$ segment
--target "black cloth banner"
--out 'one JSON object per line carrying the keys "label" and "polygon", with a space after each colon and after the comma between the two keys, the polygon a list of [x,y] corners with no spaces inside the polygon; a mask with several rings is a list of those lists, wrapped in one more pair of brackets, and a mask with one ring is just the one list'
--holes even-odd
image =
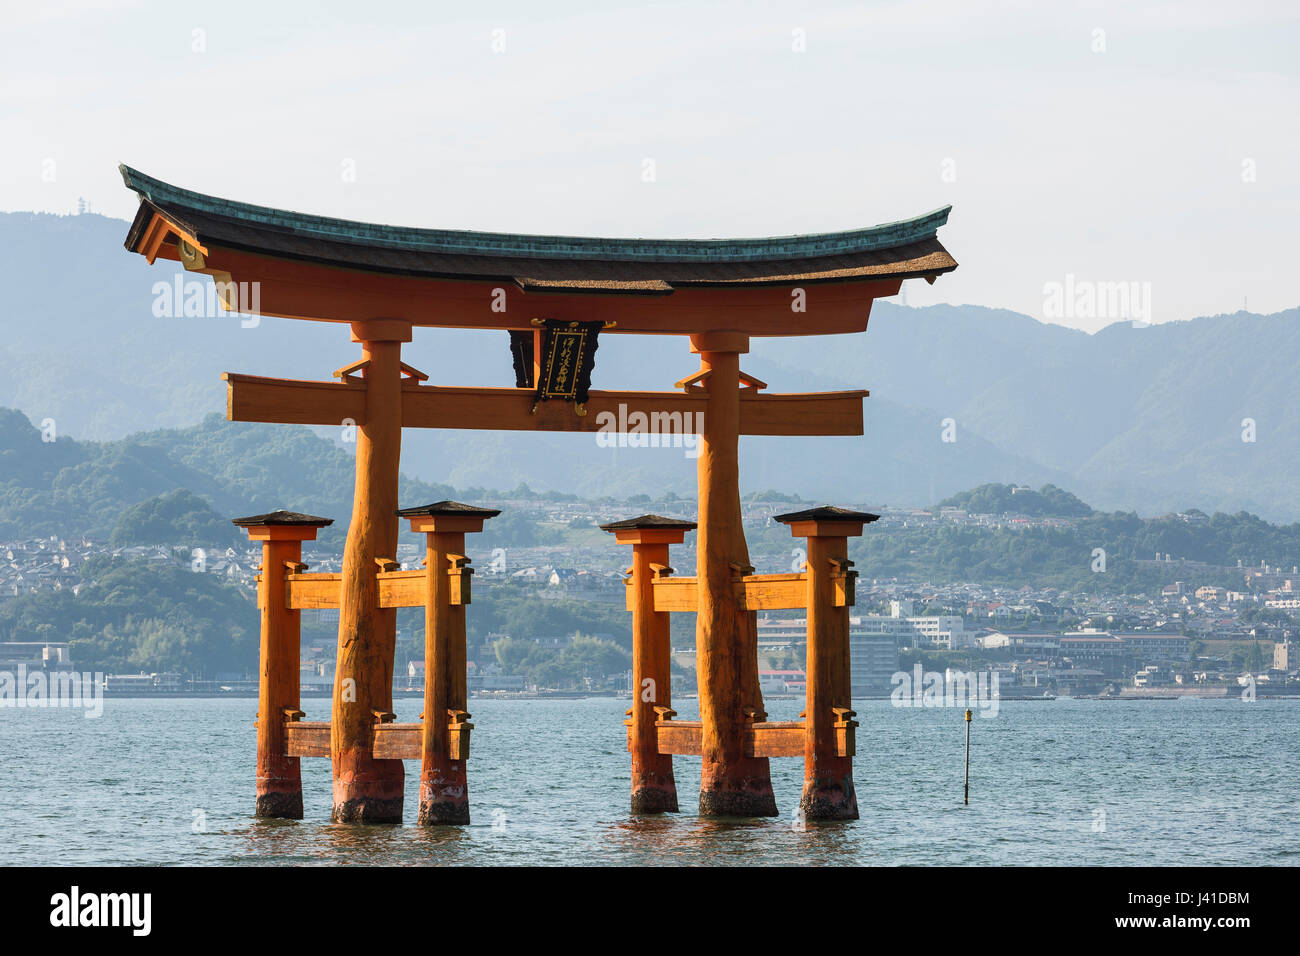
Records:
{"label": "black cloth banner", "polygon": [[510,344],[517,388],[532,388],[536,385],[533,381],[534,349],[534,333],[530,331],[510,331]]}

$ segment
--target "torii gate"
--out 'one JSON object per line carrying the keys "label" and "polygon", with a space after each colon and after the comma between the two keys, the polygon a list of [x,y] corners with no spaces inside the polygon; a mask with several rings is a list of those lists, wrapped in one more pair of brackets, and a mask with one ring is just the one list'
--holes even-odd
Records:
{"label": "torii gate", "polygon": [[[479,529],[488,512],[457,519],[466,506],[447,502],[405,511],[431,539],[424,571],[395,571],[401,428],[416,427],[595,432],[638,418],[683,421],[699,434],[697,577],[667,578],[642,552],[629,580],[636,660],[666,661],[666,611],[696,610],[700,722],[672,721],[664,665],[654,700],[634,702],[628,742],[634,756],[633,809],[676,809],[654,757],[686,752],[702,756],[700,814],[730,816],[776,815],[767,757],[804,754],[807,769],[801,806],[810,819],[857,818],[851,773],[853,714],[849,708],[847,616],[853,589],[843,542],[876,516],[827,508],[784,516],[795,534],[809,537],[807,574],[754,576],[741,523],[737,437],[744,435],[861,435],[863,390],[773,395],[738,366],[753,337],[865,332],[873,299],[896,295],[904,278],[934,279],[957,267],[936,236],[951,207],[905,221],[845,232],[761,239],[703,240],[590,239],[404,228],[325,218],[225,200],[174,187],[122,165],[123,180],[142,200],[124,245],[152,262],[162,257],[214,278],[226,306],[265,315],[346,324],[361,359],[334,372],[338,382],[285,380],[227,373],[229,420],[358,427],[355,495],[341,575],[308,575],[291,551],[328,519],[279,512],[238,521],[264,543],[262,688],[259,723],[259,814],[301,817],[291,793],[299,756],[321,755],[325,736],[333,765],[335,821],[401,822],[404,758],[425,756],[425,780],[432,779],[430,744],[391,716],[396,606],[426,606],[426,643],[456,642],[447,614],[453,596],[433,583],[446,572],[469,592],[463,551],[432,539]],[[606,334],[684,334],[701,367],[667,392],[591,390],[584,403],[539,400],[536,389],[439,387],[401,360],[417,326],[532,332],[529,384],[540,386],[550,367],[542,351],[554,326],[570,323]],[[767,607],[804,607],[809,616],[809,703],[804,724],[767,724],[758,680],[756,610]],[[298,719],[296,665],[291,686],[268,675],[267,647],[291,647],[298,607],[339,607],[339,646],[331,722],[311,727]],[[469,738],[463,699],[443,718],[448,675],[427,675],[423,738],[441,740],[439,754]],[[666,528],[651,516],[607,528],[635,548],[664,549],[690,528]],[[469,812],[438,807],[421,786],[421,823],[465,822]],[[460,660],[445,650],[438,666],[464,668],[462,616]],[[637,760],[653,765],[636,775]]]}

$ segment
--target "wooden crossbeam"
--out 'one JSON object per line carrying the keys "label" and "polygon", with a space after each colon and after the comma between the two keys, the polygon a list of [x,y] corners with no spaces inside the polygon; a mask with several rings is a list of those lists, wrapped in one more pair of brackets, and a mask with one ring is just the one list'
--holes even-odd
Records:
{"label": "wooden crossbeam", "polygon": [[291,720],[286,722],[286,756],[295,757],[330,757],[330,721],[310,721]]}
{"label": "wooden crossbeam", "polygon": [[[422,723],[399,723],[391,722],[375,724],[372,754],[375,759],[421,759],[421,742],[423,727]],[[330,758],[330,721],[314,721],[286,720],[286,757]],[[473,724],[452,722],[450,726],[451,759],[462,760],[469,758],[469,739]]]}
{"label": "wooden crossbeam", "polygon": [[746,575],[735,584],[742,609],[751,611],[805,608],[807,601],[807,575],[799,572],[773,575]]}
{"label": "wooden crossbeam", "polygon": [[[734,582],[736,597],[741,610],[762,610],[805,609],[807,600],[807,573],[787,573],[771,575],[745,575]],[[698,604],[698,582],[696,577],[657,576],[652,581],[655,612],[696,612]],[[854,606],[854,571],[836,580],[835,603],[837,607]],[[633,594],[630,586],[625,598],[627,610],[633,610]]]}
{"label": "wooden crossbeam", "polygon": [[[290,610],[339,608],[341,583],[341,575],[337,573],[304,573],[285,575],[285,603]],[[384,608],[423,607],[426,599],[425,569],[376,572],[379,584],[379,606]],[[468,568],[452,568],[448,572],[452,579],[451,605],[466,605],[471,603],[469,575],[473,570]]]}
{"label": "wooden crossbeam", "polygon": [[[646,416],[647,425],[666,434],[699,429],[708,400],[707,393],[591,390],[584,415],[578,416],[571,404],[560,401],[543,402],[531,413],[536,393],[529,389],[428,386],[406,379],[402,389],[402,427],[581,432],[615,431],[626,426],[636,427],[639,413]],[[281,379],[227,373],[227,419],[234,421],[319,425],[364,424],[366,408],[366,387],[363,381],[328,382]],[[742,435],[798,435],[819,436],[863,434],[862,400],[870,393],[863,391],[763,394],[751,387],[740,391]]]}
{"label": "wooden crossbeam", "polygon": [[[753,722],[745,725],[745,756],[760,757],[804,757],[807,729],[805,721],[781,721],[777,722]],[[656,720],[656,730],[659,754],[696,755],[701,754],[702,724],[699,720]],[[855,756],[854,722],[852,727],[836,728],[836,747],[838,756]],[[628,751],[632,751],[633,741],[630,721],[627,728]]]}

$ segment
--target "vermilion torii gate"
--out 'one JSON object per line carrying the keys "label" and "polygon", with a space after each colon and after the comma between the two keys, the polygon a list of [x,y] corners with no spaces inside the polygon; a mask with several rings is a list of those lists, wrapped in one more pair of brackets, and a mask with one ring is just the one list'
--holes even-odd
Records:
{"label": "vermilion torii gate", "polygon": [[[461,504],[445,502],[402,512],[431,537],[424,571],[396,571],[400,440],[403,427],[595,432],[643,416],[678,416],[699,433],[697,577],[675,579],[662,568],[674,531],[641,519],[608,528],[634,548],[665,549],[635,560],[629,584],[636,660],[665,661],[663,621],[670,610],[697,611],[698,727],[673,721],[664,678],[653,701],[634,703],[628,742],[634,756],[634,809],[676,809],[675,788],[667,800],[660,757],[679,752],[702,756],[701,814],[750,816],[776,814],[767,757],[804,755],[807,772],[802,806],[811,819],[857,817],[851,774],[853,716],[848,701],[847,620],[853,586],[843,542],[875,516],[827,508],[785,516],[796,535],[809,537],[807,573],[754,576],[741,524],[738,463],[739,435],[861,435],[863,390],[773,395],[739,367],[753,337],[863,332],[875,298],[896,295],[904,278],[933,279],[957,267],[936,236],[950,209],[873,228],[805,236],[726,240],[598,239],[413,229],[332,219],[224,200],[174,187],[123,166],[124,181],[142,200],[125,245],[153,262],[162,257],[214,278],[226,303],[240,311],[347,325],[361,358],[335,372],[336,381],[301,381],[226,374],[230,420],[358,427],[355,496],[341,575],[311,575],[289,552],[328,519],[280,512],[239,521],[264,543],[263,606],[263,699],[259,709],[259,795],[264,757],[281,796],[258,802],[267,815],[302,816],[292,796],[297,756],[321,756],[326,737],[334,775],[334,820],[401,822],[404,757],[423,757],[427,781],[452,749],[467,755],[469,726],[453,673],[427,676],[424,730],[391,722],[396,606],[425,606],[429,666],[464,670],[463,638],[447,608],[469,602],[464,548],[434,537],[471,531]],[[594,322],[607,334],[687,335],[700,367],[666,392],[591,390],[583,407],[564,401],[540,401],[532,388],[439,387],[402,361],[401,347],[419,326],[533,333],[531,382],[541,382],[550,326]],[[803,607],[809,618],[809,698],[805,722],[766,723],[758,681],[756,610],[766,607]],[[296,668],[292,686],[267,675],[297,632],[297,608],[339,607],[339,651],[331,722],[309,727],[297,709]],[[421,788],[421,823],[467,821],[464,797],[448,796],[451,808],[427,805]],[[444,574],[457,585],[438,590]]]}

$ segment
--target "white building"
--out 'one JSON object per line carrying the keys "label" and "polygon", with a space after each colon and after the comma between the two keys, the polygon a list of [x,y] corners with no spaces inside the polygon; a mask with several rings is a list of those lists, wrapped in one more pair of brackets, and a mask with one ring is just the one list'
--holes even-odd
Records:
{"label": "white building", "polygon": [[[896,614],[891,616],[866,616],[851,618],[851,633],[890,635],[908,646],[919,645],[934,648],[954,650],[973,646],[974,635],[965,631],[963,618],[959,616],[904,616]],[[902,611],[898,606],[905,602],[891,602],[891,610]]]}

